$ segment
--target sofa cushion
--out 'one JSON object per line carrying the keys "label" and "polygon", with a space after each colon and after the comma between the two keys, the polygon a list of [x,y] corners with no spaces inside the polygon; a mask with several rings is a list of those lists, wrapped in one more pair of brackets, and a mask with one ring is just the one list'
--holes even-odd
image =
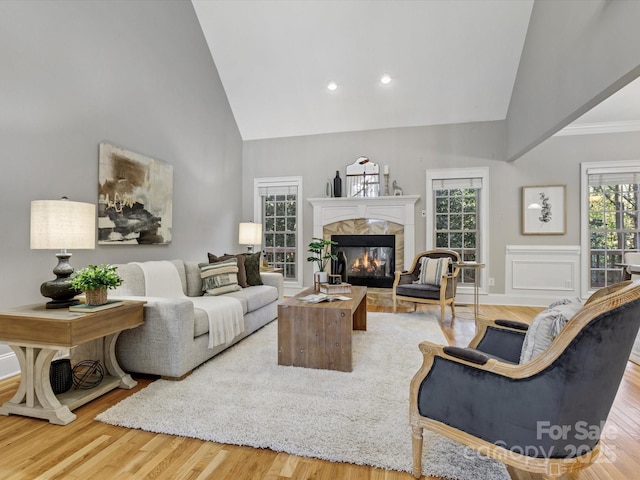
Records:
{"label": "sofa cushion", "polygon": [[197,297],[203,295],[201,272],[198,262],[192,261],[185,261],[184,264],[186,280],[186,295],[190,297]]}
{"label": "sofa cushion", "polygon": [[238,270],[236,257],[221,262],[205,264],[200,265],[202,281],[202,287],[206,295],[219,295],[242,289],[238,284],[237,274]]}
{"label": "sofa cushion", "polygon": [[245,261],[245,254],[240,254],[236,255],[226,254],[219,257],[213,254],[208,253],[208,258],[210,263],[216,263],[227,260],[233,258],[237,258],[238,274],[238,284],[243,288],[248,287],[246,272]]}
{"label": "sofa cushion", "polygon": [[194,338],[209,332],[209,321],[207,313],[203,310],[198,308],[194,308]]}
{"label": "sofa cushion", "polygon": [[279,299],[279,294],[278,289],[272,286],[264,285],[254,286],[227,294],[240,300],[243,306],[244,313],[255,311]]}
{"label": "sofa cushion", "polygon": [[182,287],[182,291],[186,294],[187,290],[187,282],[186,277],[185,266],[183,261],[179,259],[175,259],[177,260],[172,260],[170,261],[175,267],[178,272],[178,273]]}
{"label": "sofa cushion", "polygon": [[440,286],[425,284],[421,284],[413,283],[411,284],[399,284],[396,288],[396,293],[397,295],[421,298],[428,299],[440,299]]}
{"label": "sofa cushion", "polygon": [[422,284],[427,284],[440,286],[442,281],[442,276],[447,274],[449,269],[450,257],[436,258],[422,257],[420,260],[420,271],[418,279],[415,283]]}
{"label": "sofa cushion", "polygon": [[260,263],[261,253],[260,251],[253,254],[245,254],[245,267],[247,278],[247,282],[249,286],[258,286],[263,284],[260,274]]}
{"label": "sofa cushion", "polygon": [[122,284],[109,292],[109,295],[115,298],[119,296],[144,296],[146,291],[144,275],[141,268],[137,265],[133,264],[117,264],[117,273],[123,280]]}
{"label": "sofa cushion", "polygon": [[577,298],[570,300],[564,300],[551,304],[550,307],[539,313],[534,319],[526,334],[523,342],[520,360],[521,364],[533,360],[547,349],[569,320],[576,314],[583,304],[581,300]]}

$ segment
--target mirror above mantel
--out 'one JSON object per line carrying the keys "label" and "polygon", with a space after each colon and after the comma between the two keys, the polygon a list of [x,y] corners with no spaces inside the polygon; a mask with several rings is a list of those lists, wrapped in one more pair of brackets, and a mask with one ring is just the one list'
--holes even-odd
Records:
{"label": "mirror above mantel", "polygon": [[359,197],[363,198],[374,197],[378,197],[380,193],[380,184],[379,165],[370,161],[368,157],[364,156],[360,156],[351,164],[346,167],[346,191],[347,197]]}

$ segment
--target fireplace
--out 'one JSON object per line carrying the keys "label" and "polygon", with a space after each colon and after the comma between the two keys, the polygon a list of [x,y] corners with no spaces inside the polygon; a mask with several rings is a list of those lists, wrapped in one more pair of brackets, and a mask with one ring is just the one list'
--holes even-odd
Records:
{"label": "fireplace", "polygon": [[343,252],[346,258],[346,266],[347,282],[354,285],[360,285],[373,287],[389,288],[393,286],[395,267],[395,235],[331,235],[331,240],[339,244],[332,247],[332,253]]}

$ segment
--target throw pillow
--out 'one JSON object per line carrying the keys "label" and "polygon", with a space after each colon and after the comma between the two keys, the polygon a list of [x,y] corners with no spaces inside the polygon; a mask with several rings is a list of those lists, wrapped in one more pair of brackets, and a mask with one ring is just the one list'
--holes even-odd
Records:
{"label": "throw pillow", "polygon": [[582,301],[578,298],[570,300],[566,300],[555,302],[548,308],[537,315],[526,333],[521,352],[520,362],[521,364],[532,360],[545,351],[568,322],[583,305]]}
{"label": "throw pillow", "polygon": [[218,258],[215,254],[208,253],[209,263],[215,263],[233,258],[237,258],[238,274],[238,283],[243,289],[248,287],[245,265],[245,254],[234,255],[230,255],[226,254]]}
{"label": "throw pillow", "polygon": [[204,264],[200,265],[203,288],[205,295],[218,295],[242,289],[238,284],[237,272],[238,274],[237,258],[230,259],[214,263]]}
{"label": "throw pillow", "polygon": [[245,254],[245,267],[247,278],[247,283],[251,286],[263,285],[263,283],[260,274],[260,265],[261,251],[251,254]]}
{"label": "throw pillow", "polygon": [[438,258],[421,257],[419,262],[420,266],[419,279],[413,283],[422,284],[426,284],[440,286],[442,281],[442,276],[448,273],[450,257]]}

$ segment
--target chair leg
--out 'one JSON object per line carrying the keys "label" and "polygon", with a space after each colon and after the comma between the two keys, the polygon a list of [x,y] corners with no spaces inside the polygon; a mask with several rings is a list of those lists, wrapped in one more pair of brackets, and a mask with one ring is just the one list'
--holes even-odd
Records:
{"label": "chair leg", "polygon": [[416,426],[412,426],[412,442],[413,464],[413,476],[418,480],[422,475],[422,463],[423,441],[423,428]]}
{"label": "chair leg", "polygon": [[455,315],[455,307],[454,302],[451,302],[450,307],[451,305],[452,317],[452,322]]}
{"label": "chair leg", "polygon": [[443,323],[444,325],[445,313],[445,304],[443,303],[440,304],[441,310],[441,323]]}

